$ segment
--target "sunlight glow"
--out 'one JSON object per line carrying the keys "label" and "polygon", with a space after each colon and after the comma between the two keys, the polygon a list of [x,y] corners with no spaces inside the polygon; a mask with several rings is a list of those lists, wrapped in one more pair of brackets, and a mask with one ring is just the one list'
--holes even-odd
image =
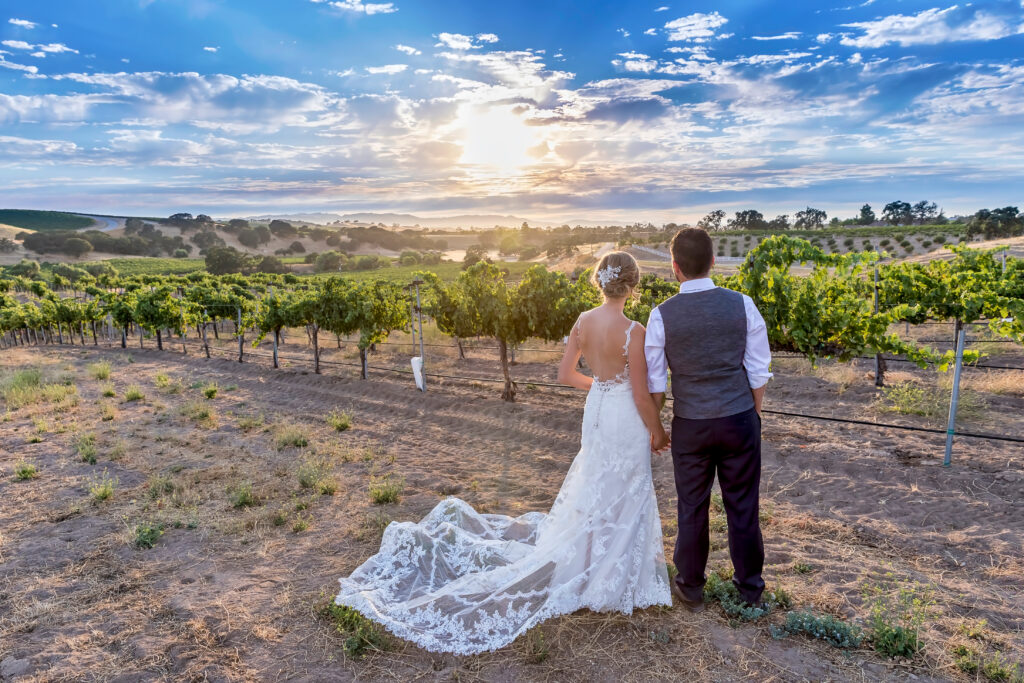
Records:
{"label": "sunlight glow", "polygon": [[530,148],[537,144],[538,136],[535,130],[525,124],[520,117],[506,109],[494,108],[483,111],[476,109],[470,111],[465,115],[462,163],[483,166],[502,171],[513,171],[531,163]]}

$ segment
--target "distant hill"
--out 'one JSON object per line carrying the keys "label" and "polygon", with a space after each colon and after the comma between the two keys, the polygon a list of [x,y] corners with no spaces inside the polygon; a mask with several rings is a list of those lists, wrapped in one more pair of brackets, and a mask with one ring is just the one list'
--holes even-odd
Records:
{"label": "distant hill", "polygon": [[38,231],[67,230],[73,230],[90,227],[97,223],[93,219],[85,216],[65,212],[11,209],[0,209],[0,224]]}
{"label": "distant hill", "polygon": [[616,224],[611,221],[603,222],[575,220],[571,221],[538,221],[511,215],[485,214],[469,214],[439,217],[423,217],[412,214],[363,212],[346,214],[321,213],[273,214],[246,217],[250,220],[266,221],[276,219],[290,221],[329,224],[337,221],[374,224],[381,223],[387,226],[397,224],[404,228],[418,225],[423,228],[442,228],[471,227],[488,229],[496,226],[507,227],[520,227],[524,221],[534,227],[550,227],[564,224],[590,226]]}

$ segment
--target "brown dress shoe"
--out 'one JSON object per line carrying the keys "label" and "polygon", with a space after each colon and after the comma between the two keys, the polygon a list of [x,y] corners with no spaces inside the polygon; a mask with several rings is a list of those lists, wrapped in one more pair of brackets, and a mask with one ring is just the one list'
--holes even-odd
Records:
{"label": "brown dress shoe", "polygon": [[695,601],[688,599],[682,592],[677,583],[672,580],[671,588],[672,594],[681,602],[684,607],[692,613],[696,614],[705,611],[705,606],[703,600]]}

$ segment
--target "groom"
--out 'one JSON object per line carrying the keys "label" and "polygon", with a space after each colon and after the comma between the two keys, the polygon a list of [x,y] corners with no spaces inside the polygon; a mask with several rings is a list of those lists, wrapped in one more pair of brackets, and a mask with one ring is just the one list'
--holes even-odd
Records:
{"label": "groom", "polygon": [[678,534],[673,560],[678,571],[672,591],[692,612],[703,611],[703,591],[709,547],[709,501],[716,470],[728,523],[729,548],[734,570],[733,582],[748,605],[759,605],[765,584],[761,577],[764,555],[759,519],[759,487],[761,464],[761,404],[769,377],[770,354],[765,321],[748,295],[715,286],[709,276],[714,261],[712,240],[703,229],[685,228],[676,233],[671,244],[673,272],[680,283],[680,292],[652,310],[647,326],[645,348],[649,374],[648,386],[658,405],[664,402],[668,369],[672,374],[673,419],[671,433],[671,446],[678,499]]}

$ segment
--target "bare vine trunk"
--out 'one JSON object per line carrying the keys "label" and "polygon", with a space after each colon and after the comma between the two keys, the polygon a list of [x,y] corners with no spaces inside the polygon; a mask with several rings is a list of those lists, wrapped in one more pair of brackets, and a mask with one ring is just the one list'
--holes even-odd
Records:
{"label": "bare vine trunk", "polygon": [[509,368],[509,361],[508,346],[504,339],[498,339],[499,352],[505,383],[504,390],[502,396],[503,400],[512,402],[515,401],[516,389],[516,384],[512,381]]}

